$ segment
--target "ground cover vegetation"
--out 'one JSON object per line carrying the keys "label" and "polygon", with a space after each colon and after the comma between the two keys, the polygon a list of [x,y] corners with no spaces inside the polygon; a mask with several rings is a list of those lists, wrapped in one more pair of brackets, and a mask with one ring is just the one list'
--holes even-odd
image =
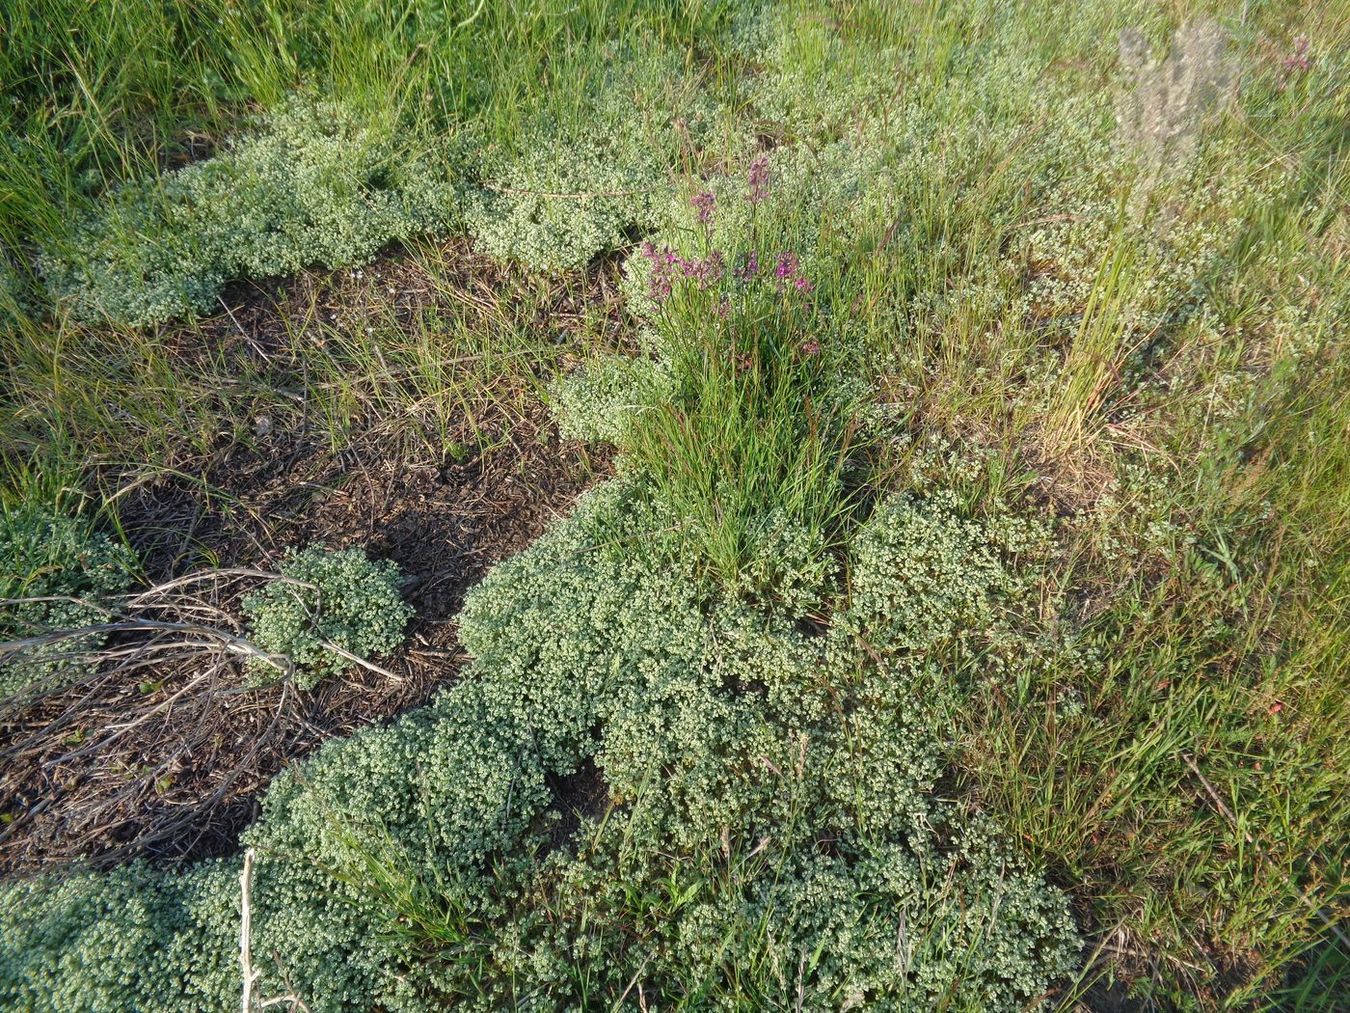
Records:
{"label": "ground cover vegetation", "polygon": [[[4,462],[2,727],[35,773],[6,799],[1,836],[29,841],[0,897],[0,1002],[22,1009],[288,1008],[1334,1009],[1350,985],[1345,929],[1350,422],[1346,12],[1284,4],[802,3],[206,3],[184,11],[23,0],[5,27],[3,197]],[[61,775],[198,703],[279,715],[356,681],[402,689],[375,713],[283,748],[239,782],[256,802],[209,849],[127,830],[111,848],[61,800],[121,778],[120,812],[172,800],[199,829],[224,790],[188,773],[207,743],[77,778]],[[528,547],[492,566],[427,569],[418,557],[459,535],[436,522],[472,480],[502,490],[562,454],[575,458],[587,493]],[[448,492],[377,500],[336,536],[308,518],[403,469],[434,471]],[[232,495],[221,470],[271,460],[277,500]],[[145,699],[138,717],[88,729],[72,716],[89,700]],[[356,482],[287,478],[298,460],[362,474]],[[261,524],[258,503],[294,502],[294,523]],[[184,530],[174,496],[202,504]]]}

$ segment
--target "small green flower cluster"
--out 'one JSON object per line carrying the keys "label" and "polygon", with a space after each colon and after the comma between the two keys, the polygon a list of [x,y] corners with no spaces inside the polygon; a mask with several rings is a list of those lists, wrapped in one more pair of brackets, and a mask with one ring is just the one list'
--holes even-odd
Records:
{"label": "small green flower cluster", "polygon": [[843,38],[825,18],[802,17],[799,10],[752,6],[743,9],[732,26],[734,48],[764,68],[760,73],[748,76],[743,87],[746,101],[752,103],[761,121],[788,126],[794,134],[818,141],[832,139],[871,116],[894,99],[900,70],[909,56],[899,48],[881,45],[861,45]]}
{"label": "small green flower cluster", "polygon": [[[983,622],[1015,585],[1003,538],[956,514],[953,504],[902,499],[879,507],[848,566],[852,590],[833,629],[819,634],[724,595],[683,559],[672,519],[637,478],[605,484],[525,553],[496,567],[467,600],[460,632],[475,662],[430,706],[326,747],[274,783],[245,842],[257,850],[252,941],[265,995],[296,989],[312,1010],[424,1010],[466,996],[484,1008],[582,1005],[599,994],[613,1001],[636,979],[650,1001],[712,1005],[796,995],[806,1008],[855,1007],[1020,1009],[1036,1001],[1075,960],[1076,940],[1064,899],[1015,859],[986,820],[934,795],[945,754],[921,679],[972,622]],[[12,886],[0,905],[0,1001],[43,1010],[125,1004],[189,1010],[222,1008],[235,999],[237,879],[210,862],[184,875],[155,874],[136,864],[109,876],[77,876],[60,887]],[[560,783],[590,766],[603,787],[599,810],[582,810],[567,828]],[[956,588],[921,607],[937,582]]]}
{"label": "small green flower cluster", "polygon": [[399,158],[389,132],[363,123],[340,105],[293,100],[264,122],[262,130],[215,157],[150,180],[126,185],[114,192],[100,211],[79,226],[71,242],[41,258],[40,265],[52,295],[80,317],[143,324],[213,308],[222,284],[234,278],[282,275],[312,264],[333,266],[369,260],[385,243],[451,227],[459,220],[459,194],[441,169]]}
{"label": "small green flower cluster", "polygon": [[558,422],[560,432],[565,438],[621,444],[637,415],[670,396],[672,379],[665,363],[646,358],[631,358],[612,355],[601,358],[555,380],[549,389],[552,410]]}
{"label": "small green flower cluster", "polygon": [[612,45],[607,73],[583,85],[573,116],[541,115],[508,150],[488,152],[475,169],[480,184],[465,197],[467,229],[482,249],[496,257],[549,271],[583,266],[596,255],[625,247],[633,237],[660,226],[667,208],[677,150],[722,142],[719,120],[723,111],[680,57],[661,46],[639,51],[628,45]]}
{"label": "small green flower cluster", "polygon": [[[101,603],[127,589],[139,566],[132,551],[95,529],[90,518],[31,503],[0,513],[0,599],[18,600],[16,604],[0,605],[0,640],[10,641],[104,623],[111,617]],[[0,699],[44,683],[61,683],[77,676],[86,669],[84,659],[103,643],[103,636],[90,634],[23,649],[0,660]]]}
{"label": "small green flower cluster", "polygon": [[[855,636],[864,637],[879,651],[926,652],[957,637],[986,633],[1001,622],[997,598],[1015,598],[1023,586],[1005,567],[988,523],[961,519],[952,498],[939,492],[920,504],[901,500],[872,519],[855,540],[852,548],[851,601],[836,625]],[[1021,541],[1020,535],[1010,532],[1006,537]]]}
{"label": "small green flower cluster", "polygon": [[140,861],[106,872],[77,872],[62,880],[46,878],[17,882],[5,888],[4,938],[0,951],[0,1004],[9,1009],[64,1011],[136,1009],[217,1010],[237,1005],[240,983],[238,975],[239,887],[237,868],[229,861],[208,860],[180,873],[159,871]]}
{"label": "small green flower cluster", "polygon": [[664,171],[655,158],[631,139],[586,137],[577,139],[544,136],[526,147],[520,157],[488,169],[491,178],[467,198],[465,213],[468,230],[484,251],[500,259],[514,260],[534,268],[553,270],[582,266],[597,253],[622,246],[630,232],[650,229],[654,224],[655,197],[666,190]]}
{"label": "small green flower cluster", "polygon": [[639,52],[615,46],[608,74],[586,85],[571,118],[541,109],[528,112],[519,137],[508,147],[496,146],[482,123],[468,123],[448,143],[442,136],[411,155],[403,130],[338,103],[296,96],[261,120],[258,130],[210,159],[114,190],[66,241],[45,251],[38,261],[50,295],[82,318],[141,325],[214,308],[222,285],[236,278],[284,275],[312,265],[339,266],[368,261],[383,245],[429,233],[467,231],[487,253],[537,269],[554,270],[583,265],[598,253],[623,246],[634,233],[654,228],[666,198],[676,147],[710,143],[722,112],[676,55],[661,48]]}
{"label": "small green flower cluster", "polygon": [[[400,597],[398,566],[388,561],[371,561],[360,548],[332,551],[312,546],[302,551],[290,550],[279,568],[282,579],[275,579],[242,602],[253,641],[270,652],[288,656],[296,667],[295,683],[302,688],[312,688],[323,676],[341,674],[352,662],[333,647],[362,658],[391,652],[402,642],[404,628],[413,611]],[[259,678],[275,677],[276,668],[260,660],[254,670]]]}

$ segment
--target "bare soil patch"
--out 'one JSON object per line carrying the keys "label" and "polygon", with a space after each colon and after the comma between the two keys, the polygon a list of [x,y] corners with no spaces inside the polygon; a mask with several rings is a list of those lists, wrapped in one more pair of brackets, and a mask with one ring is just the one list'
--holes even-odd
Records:
{"label": "bare soil patch", "polygon": [[[335,450],[328,434],[302,424],[275,425],[244,440],[233,439],[196,464],[115,477],[122,523],[154,583],[209,567],[273,568],[286,547],[319,543],[334,548],[362,546],[374,557],[392,559],[404,570],[404,596],[415,609],[401,653],[377,661],[390,675],[357,667],[306,692],[286,683],[249,689],[238,664],[207,672],[190,664],[166,664],[132,679],[104,672],[0,716],[0,876],[24,875],[76,861],[106,866],[138,856],[169,862],[229,853],[257,812],[259,795],[277,773],[327,740],[420,705],[453,679],[464,660],[454,620],[466,592],[493,562],[527,547],[608,465],[607,457],[561,439],[537,399],[505,398],[488,391],[487,404],[525,407],[476,414],[455,458],[435,454],[417,441],[396,438],[397,420],[371,415]],[[301,303],[357,315],[368,298],[411,318],[427,300],[481,298],[490,312],[502,313],[501,293],[512,280],[465,263],[463,286],[449,293],[398,258],[387,258],[361,278],[305,275],[288,284],[280,299],[257,290],[234,294],[229,312],[166,339],[184,341],[184,356],[214,340],[244,355],[268,355],[286,318]],[[577,300],[612,298],[612,268],[597,264],[582,277],[569,279],[538,323],[565,338],[570,322],[581,318]],[[236,615],[242,593],[230,592],[211,605]]]}

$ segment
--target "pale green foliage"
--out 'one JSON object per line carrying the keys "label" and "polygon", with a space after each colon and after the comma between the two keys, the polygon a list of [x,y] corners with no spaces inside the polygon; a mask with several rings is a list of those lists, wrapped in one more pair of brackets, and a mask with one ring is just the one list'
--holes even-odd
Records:
{"label": "pale green foliage", "polygon": [[959,518],[953,498],[938,492],[921,504],[903,500],[879,510],[853,541],[849,604],[836,627],[866,640],[881,651],[925,652],[957,636],[986,635],[1003,623],[1004,606],[995,605],[996,598],[1015,598],[1024,586],[1003,564],[998,541],[1005,540],[1019,546],[1043,541],[1046,533],[1033,522],[1002,522],[1003,531],[996,536],[987,524]]}
{"label": "pale green foliage", "polygon": [[[400,1009],[395,975],[409,973],[397,948],[380,945],[384,913],[365,888],[345,881],[362,875],[362,851],[372,839],[389,839],[417,876],[432,868],[448,868],[481,905],[490,903],[485,867],[492,854],[530,846],[528,830],[551,800],[546,774],[568,772],[596,748],[591,732],[616,679],[640,665],[659,669],[689,651],[688,609],[672,608],[667,594],[680,583],[640,588],[624,564],[624,544],[606,547],[607,538],[630,539],[639,533],[616,507],[631,495],[612,488],[590,496],[572,519],[554,529],[525,554],[498,566],[472,595],[461,618],[461,637],[477,659],[460,684],[433,704],[394,725],[330,744],[304,770],[277,780],[264,802],[264,819],[248,836],[264,853],[285,859],[260,863],[259,945],[278,947],[321,1008],[335,1008],[340,998],[358,1008],[371,996]],[[653,632],[653,617],[667,624]]]}
{"label": "pale green foliage", "polygon": [[[390,561],[371,561],[359,547],[332,552],[317,546],[300,551],[290,550],[279,568],[283,580],[274,580],[243,600],[251,638],[270,652],[288,656],[296,665],[295,683],[309,689],[326,675],[338,675],[352,663],[328,645],[334,645],[361,658],[392,652],[403,640],[403,630],[413,610],[399,596],[399,568]],[[273,666],[260,662],[257,674],[264,678],[275,673]]]}
{"label": "pale green foliage", "polygon": [[[128,588],[138,564],[132,551],[95,529],[90,518],[38,505],[4,509],[0,519],[0,599],[57,598],[52,601],[25,601],[0,607],[0,640],[14,640],[104,623],[111,617],[101,603]],[[0,659],[0,699],[42,683],[59,682],[79,674],[85,665],[74,658],[99,648],[103,636],[90,634],[32,647]]]}
{"label": "pale green foliage", "polygon": [[898,48],[859,43],[842,38],[825,17],[808,16],[785,5],[747,8],[737,20],[733,30],[734,46],[747,57],[765,65],[764,71],[747,78],[746,96],[764,121],[781,124],[796,136],[832,138],[876,113],[885,102],[892,101],[906,53]]}
{"label": "pale green foliage", "polygon": [[[934,796],[955,756],[1021,849],[1071,871],[1095,926],[1151,970],[1132,981],[1146,1005],[1281,1003],[1272,986],[1319,962],[1320,914],[1334,906],[1344,811],[1336,780],[1344,667],[1345,329],[1341,23],[1312,7],[1292,13],[1261,4],[1226,22],[1243,63],[1243,108],[1231,131],[1200,131],[1225,75],[1211,31],[1178,40],[1203,58],[1150,66],[1126,52],[1159,118],[1112,117],[1118,29],[1133,23],[1161,43],[1183,14],[1154,4],[861,3],[736,5],[734,54],[706,26],[662,21],[680,52],[655,76],[611,52],[574,75],[453,73],[427,48],[406,65],[468,95],[506,96],[492,108],[507,127],[478,144],[472,227],[485,249],[539,266],[581,263],[646,227],[684,255],[790,243],[814,282],[824,345],[871,355],[850,365],[891,399],[866,417],[868,450],[883,447],[909,495],[879,505],[858,537],[830,546],[772,510],[744,572],[754,595],[707,588],[673,536],[691,517],[651,505],[649,488],[609,486],[523,557],[497,569],[470,602],[463,635],[478,659],[433,706],[328,748],[274,784],[250,839],[260,846],[258,949],[278,952],[310,1007],[1026,1009],[1074,960],[1065,900],[1020,865],[982,817]],[[0,898],[1,995],[13,1005],[84,1007],[118,993],[169,1008],[233,1006],[238,989],[148,947],[177,916],[85,876],[70,893],[17,890]],[[608,363],[558,383],[556,403],[575,436],[621,439],[648,396],[646,366]],[[530,57],[571,70],[553,42],[584,37],[587,5],[484,8],[492,67],[521,28]],[[100,283],[135,302],[147,276],[183,305],[197,269],[187,227],[151,225],[156,241]],[[1046,526],[998,513],[1029,494],[1066,514],[1053,560]],[[573,831],[565,782],[590,770],[604,798]],[[764,148],[772,181],[757,221],[743,201],[746,165]],[[684,60],[736,109],[722,131],[714,102],[687,102]],[[1047,408],[1062,398],[1082,437],[1047,455]],[[629,262],[628,308],[655,328],[642,259]],[[89,931],[32,935],[50,896]],[[230,966],[230,942],[179,929],[209,967]],[[690,475],[749,430],[691,440]],[[155,980],[128,985],[109,953],[119,939]],[[698,221],[688,199],[707,188],[716,196],[711,228]],[[476,36],[439,32],[441,53],[475,53]],[[1299,986],[1311,1007],[1344,992],[1309,979]],[[645,349],[665,355],[689,331],[667,326]],[[416,4],[400,39],[447,13]],[[528,103],[533,86],[555,88],[546,113]],[[176,890],[147,873],[136,890]],[[745,600],[783,602],[768,615]],[[670,165],[694,177],[669,185]]]}
{"label": "pale green foliage", "polygon": [[[494,569],[467,602],[460,629],[475,662],[435,703],[390,725],[335,742],[273,784],[246,842],[258,849],[253,940],[265,971],[264,992],[280,991],[283,970],[312,1009],[425,1009],[455,996],[528,1009],[533,994],[582,1005],[584,994],[615,999],[635,976],[664,1004],[696,1006],[804,993],[811,1008],[868,1002],[925,1009],[951,991],[967,1006],[1010,1010],[1032,1000],[1071,965],[1075,944],[1063,899],[1011,859],[984,822],[931,795],[944,759],[908,660],[879,666],[846,629],[822,638],[711,593],[681,558],[669,521],[641,484],[623,480],[600,488],[531,549]],[[204,912],[228,912],[235,885],[221,875],[213,905],[180,913],[181,880],[135,880],[147,911],[94,895],[92,878],[76,879],[61,904],[4,905],[5,960],[18,989],[48,988],[54,1010],[125,987],[126,968],[153,969],[141,987],[175,1008],[219,1008],[232,996],[221,975],[233,943]],[[971,599],[1000,594],[998,542],[940,509],[925,527],[921,505],[904,502],[885,509],[853,571],[855,628],[896,609],[915,539],[929,535],[973,553],[967,575],[955,559],[942,564],[965,591],[934,603],[927,628],[953,631],[971,618]],[[590,760],[605,781],[611,812],[586,818],[561,847],[547,844],[560,807],[555,784]],[[144,954],[173,927],[184,947],[152,961]],[[52,919],[83,929],[51,933],[45,949],[30,941]],[[741,873],[724,878],[699,872],[728,862]],[[431,910],[437,936],[417,935]],[[460,941],[447,951],[424,949],[450,937]],[[120,963],[102,958],[118,939]]]}
{"label": "pale green foliage", "polygon": [[[1270,204],[1291,181],[1275,175],[1259,180],[1207,182],[1195,171],[1179,179],[1179,185],[1195,190],[1183,215],[1173,212],[1141,224],[1123,220],[1107,179],[1093,178],[1057,192],[1066,213],[1054,220],[1040,223],[1022,233],[1023,255],[1034,268],[1010,310],[1049,337],[1067,338],[1077,331],[1082,310],[1101,281],[1101,264],[1119,252],[1127,255],[1130,273],[1127,304],[1122,310],[1117,339],[1123,353],[1137,353],[1130,366],[1138,370],[1138,354],[1161,336],[1205,312],[1204,287],[1240,239],[1244,209]],[[1236,160],[1240,152],[1231,149],[1226,154]]]}
{"label": "pale green foliage", "polygon": [[239,885],[232,863],[209,860],[180,873],[158,871],[138,862],[104,873],[80,872],[62,880],[47,878],[13,884],[4,889],[3,943],[0,947],[0,1007],[36,1011],[137,1010],[220,1010],[236,1004],[239,987],[237,968]]}
{"label": "pale green foliage", "polygon": [[[958,846],[946,852],[933,849],[931,839],[864,847],[855,859],[804,854],[778,882],[760,884],[758,902],[786,922],[782,927],[810,957],[812,995],[815,1007],[870,1008],[874,1005],[917,1012],[931,1010],[948,1000],[955,1009],[1009,1010],[1035,998],[1044,985],[1047,968],[1064,969],[1072,958],[1071,924],[1061,903],[977,829],[957,836]],[[795,968],[784,958],[779,970],[789,982]]]}
{"label": "pale green foliage", "polygon": [[469,231],[485,251],[498,258],[515,260],[531,267],[553,270],[584,265],[595,253],[621,246],[630,230],[646,230],[653,225],[653,196],[665,186],[656,161],[630,141],[590,137],[575,140],[541,136],[518,158],[489,172],[491,177],[466,202],[466,220]]}
{"label": "pale green foliage", "polygon": [[[655,994],[682,999],[729,988],[728,970],[759,966],[756,985],[790,995],[798,975],[815,1005],[836,1005],[856,991],[859,998],[929,1008],[957,981],[964,1001],[996,1010],[1033,997],[1072,959],[1071,930],[1061,900],[1026,875],[980,828],[929,795],[943,764],[903,665],[876,670],[842,642],[826,661],[820,641],[749,610],[723,607],[709,619],[649,614],[645,606],[628,615],[622,642],[645,643],[650,662],[627,677],[627,650],[618,652],[598,710],[601,741],[595,759],[616,802],[627,804],[578,842],[576,857],[554,856],[560,878],[550,904],[561,914],[544,926],[517,925],[498,949],[514,973],[563,987],[572,955],[589,955],[593,987],[620,992],[641,962],[641,979]],[[898,930],[913,940],[918,984],[893,967]],[[737,864],[742,875],[710,882],[691,872],[727,859]],[[638,952],[626,951],[620,927],[635,918],[646,937]],[[878,551],[859,567],[889,572],[901,562]],[[834,858],[811,854],[821,829],[831,830]],[[527,644],[536,637],[527,631],[511,652],[551,664]],[[802,951],[817,954],[806,972],[797,963]],[[651,663],[674,654],[695,664]],[[595,926],[577,928],[582,910]]]}
{"label": "pale green foliage", "polygon": [[563,99],[518,116],[519,136],[505,149],[485,140],[492,128],[472,122],[453,134],[442,133],[410,154],[406,125],[338,103],[294,97],[261,120],[258,130],[214,157],[152,179],[129,183],[112,192],[60,247],[49,249],[39,261],[51,295],[81,317],[144,324],[214,308],[222,285],[233,279],[287,274],[310,265],[337,266],[368,261],[383,245],[426,234],[464,228],[491,255],[547,270],[578,266],[657,224],[677,145],[709,143],[723,114],[674,53],[659,45],[635,52],[617,45],[606,52],[607,72],[584,85],[571,110]]}
{"label": "pale green foliage", "polygon": [[671,381],[667,367],[661,362],[607,355],[555,380],[549,390],[552,408],[562,436],[581,440],[620,443],[628,432],[636,415],[669,396]]}
{"label": "pale green foliage", "polygon": [[813,530],[778,507],[769,511],[754,539],[748,557],[730,585],[732,592],[746,598],[763,597],[766,589],[771,589],[772,598],[785,616],[801,617],[819,609],[836,585],[839,569],[822,530]]}
{"label": "pale green foliage", "polygon": [[679,147],[721,142],[715,133],[722,112],[677,54],[655,45],[638,53],[627,47],[610,47],[606,72],[597,79],[581,83],[571,116],[543,116],[529,125],[509,151],[490,153],[478,168],[481,183],[465,199],[467,229],[485,252],[538,269],[553,270],[583,266],[598,254],[622,248],[637,235],[661,225]]}
{"label": "pale green foliage", "polygon": [[1176,476],[1153,473],[1140,464],[1124,465],[1089,509],[1075,517],[1073,523],[1106,565],[1123,569],[1138,566],[1149,559],[1174,566],[1197,544],[1197,538],[1174,513]]}
{"label": "pale green foliage", "polygon": [[538,988],[555,997],[574,994],[576,978],[584,974],[592,994],[617,997],[636,975],[647,998],[678,1009],[802,1007],[808,1009],[875,1008],[927,1011],[954,1000],[955,1009],[1014,1010],[1035,999],[1049,968],[1064,969],[1072,958],[1072,928],[1060,898],[1030,877],[975,825],[950,838],[950,848],[934,848],[932,836],[881,844],[833,833],[822,843],[799,838],[728,836],[724,845],[679,853],[633,844],[635,831],[624,813],[614,813],[600,829],[585,826],[578,856],[555,856],[557,884],[549,899],[552,919],[516,922],[495,941],[494,954],[505,972],[493,981],[490,1001],[515,1006]]}
{"label": "pale green foliage", "polygon": [[41,265],[53,295],[81,317],[142,324],[213,307],[222,284],[234,278],[287,274],[312,264],[337,265],[365,261],[388,242],[451,226],[458,221],[458,194],[440,170],[423,163],[396,160],[390,131],[362,122],[341,105],[295,100],[268,118],[258,134],[243,139],[220,155],[149,181],[126,185],[112,194],[97,215],[81,224],[71,245],[44,257]]}

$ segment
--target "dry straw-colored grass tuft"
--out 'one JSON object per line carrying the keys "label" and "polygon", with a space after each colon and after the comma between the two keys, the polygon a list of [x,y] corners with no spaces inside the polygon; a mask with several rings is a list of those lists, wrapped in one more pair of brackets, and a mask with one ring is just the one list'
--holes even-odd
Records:
{"label": "dry straw-colored grass tuft", "polygon": [[1230,94],[1237,75],[1227,51],[1227,34],[1213,19],[1191,19],[1177,29],[1166,57],[1154,59],[1148,41],[1138,29],[1128,28],[1120,33],[1119,48],[1121,64],[1127,76],[1128,87],[1122,90],[1117,104],[1118,146],[1136,159],[1141,172],[1134,199],[1135,214],[1141,214],[1154,187],[1195,154],[1204,128]]}

